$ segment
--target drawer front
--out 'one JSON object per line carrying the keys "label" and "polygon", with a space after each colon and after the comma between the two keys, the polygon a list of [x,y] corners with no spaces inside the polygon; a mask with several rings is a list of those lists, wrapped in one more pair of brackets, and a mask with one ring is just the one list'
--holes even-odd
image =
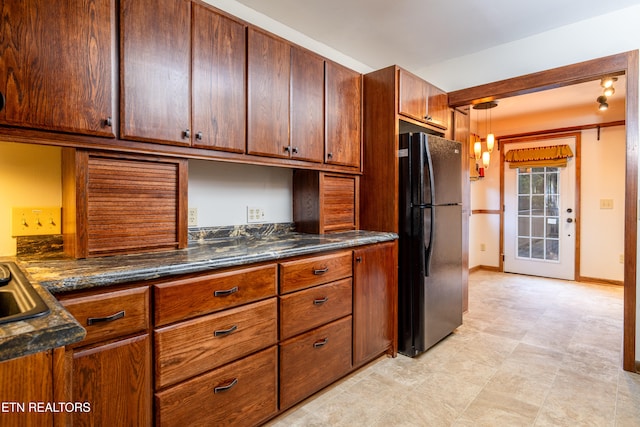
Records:
{"label": "drawer front", "polygon": [[255,303],[194,319],[158,329],[154,332],[156,361],[156,387],[161,388],[204,372],[277,343],[277,298],[271,299]]}
{"label": "drawer front", "polygon": [[351,369],[351,356],[352,318],[349,316],[329,324],[293,338],[280,344],[280,409],[285,409],[305,398],[344,375]]}
{"label": "drawer front", "polygon": [[334,254],[307,258],[280,263],[280,291],[282,294],[341,279],[352,276],[352,255],[351,250]]}
{"label": "drawer front", "polygon": [[188,278],[155,285],[154,290],[155,314],[155,325],[163,325],[255,301],[267,298],[276,295],[276,263],[265,266],[229,271],[197,277]]}
{"label": "drawer front", "polygon": [[144,287],[102,293],[88,296],[70,297],[61,297],[60,302],[86,330],[87,334],[84,340],[71,346],[76,347],[128,335],[148,329],[150,320],[149,309],[149,287]]}
{"label": "drawer front", "polygon": [[285,295],[280,298],[280,340],[287,339],[297,334],[350,314],[352,310],[352,278],[342,279],[342,280]]}
{"label": "drawer front", "polygon": [[205,374],[156,394],[156,425],[161,426],[216,426],[235,425],[250,426],[257,425],[277,412],[277,347],[270,348]]}

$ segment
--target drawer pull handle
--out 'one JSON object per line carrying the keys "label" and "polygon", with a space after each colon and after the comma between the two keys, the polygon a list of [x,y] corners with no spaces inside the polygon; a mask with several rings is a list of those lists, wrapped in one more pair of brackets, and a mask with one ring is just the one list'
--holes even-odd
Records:
{"label": "drawer pull handle", "polygon": [[317,349],[318,348],[320,348],[324,346],[328,343],[328,338],[324,338],[324,339],[314,342],[313,347]]}
{"label": "drawer pull handle", "polygon": [[224,330],[218,330],[214,331],[214,337],[219,337],[226,336],[232,333],[238,329],[237,325],[234,325],[228,329]]}
{"label": "drawer pull handle", "polygon": [[320,305],[321,305],[328,301],[329,298],[327,297],[322,298],[314,299],[313,304],[317,306]]}
{"label": "drawer pull handle", "polygon": [[314,275],[321,275],[329,271],[329,267],[326,267],[322,269],[314,269],[313,272]]}
{"label": "drawer pull handle", "polygon": [[223,297],[228,296],[234,293],[238,292],[239,289],[238,286],[236,286],[232,288],[227,290],[218,290],[214,291],[214,296],[217,297]]}
{"label": "drawer pull handle", "polygon": [[224,392],[229,390],[239,383],[237,378],[234,378],[228,385],[215,387],[214,389],[214,393],[216,394]]}
{"label": "drawer pull handle", "polygon": [[91,317],[87,318],[87,325],[92,325],[98,323],[115,321],[116,320],[124,317],[125,315],[125,311],[123,310],[112,315],[104,317]]}

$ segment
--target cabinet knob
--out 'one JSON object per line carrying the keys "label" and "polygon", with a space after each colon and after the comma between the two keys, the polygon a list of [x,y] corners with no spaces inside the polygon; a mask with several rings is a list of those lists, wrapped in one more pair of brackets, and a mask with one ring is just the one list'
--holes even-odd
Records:
{"label": "cabinet knob", "polygon": [[114,124],[113,123],[112,117],[107,117],[104,121],[104,126],[109,127],[110,127]]}
{"label": "cabinet knob", "polygon": [[198,140],[202,140],[203,138],[203,133],[200,131],[196,133],[196,139]]}
{"label": "cabinet knob", "polygon": [[191,135],[190,134],[190,129],[185,129],[187,130],[183,131],[183,139],[189,139]]}
{"label": "cabinet knob", "polygon": [[291,147],[289,146],[284,146],[283,148],[284,152],[289,153],[291,152]]}
{"label": "cabinet knob", "polygon": [[299,151],[297,147],[293,147],[292,152],[295,154],[297,154]]}
{"label": "cabinet knob", "polygon": [[362,257],[356,257],[356,263],[361,263],[362,261]]}
{"label": "cabinet knob", "polygon": [[430,115],[426,115],[424,118],[425,120],[430,121],[432,120],[432,117]]}
{"label": "cabinet knob", "polygon": [[0,92],[0,110],[1,112],[4,108],[6,104],[4,93]]}
{"label": "cabinet knob", "polygon": [[327,157],[328,159],[332,159],[333,158],[333,154],[334,153],[331,152],[327,153]]}

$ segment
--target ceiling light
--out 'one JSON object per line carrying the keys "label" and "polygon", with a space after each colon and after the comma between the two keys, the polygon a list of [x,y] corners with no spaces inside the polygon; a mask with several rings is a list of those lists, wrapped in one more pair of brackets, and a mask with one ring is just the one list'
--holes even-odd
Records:
{"label": "ceiling light", "polygon": [[616,77],[606,77],[601,80],[601,86],[604,88],[609,88],[613,86],[614,82],[618,81]]}
{"label": "ceiling light", "polygon": [[603,92],[604,96],[608,97],[612,96],[615,92],[615,89],[612,85],[611,87],[605,88]]}
{"label": "ceiling light", "polygon": [[596,100],[599,104],[599,110],[602,111],[607,110],[608,108],[607,97],[603,95],[600,95]]}

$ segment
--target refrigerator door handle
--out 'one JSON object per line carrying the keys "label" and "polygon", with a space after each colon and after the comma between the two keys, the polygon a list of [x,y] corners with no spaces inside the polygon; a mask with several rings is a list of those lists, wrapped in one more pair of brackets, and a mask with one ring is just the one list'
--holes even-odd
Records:
{"label": "refrigerator door handle", "polygon": [[424,261],[425,265],[424,266],[425,276],[429,276],[430,274],[431,260],[432,258],[434,234],[435,209],[430,209],[430,214],[431,218],[429,226],[429,242],[424,241],[425,246],[424,251]]}

